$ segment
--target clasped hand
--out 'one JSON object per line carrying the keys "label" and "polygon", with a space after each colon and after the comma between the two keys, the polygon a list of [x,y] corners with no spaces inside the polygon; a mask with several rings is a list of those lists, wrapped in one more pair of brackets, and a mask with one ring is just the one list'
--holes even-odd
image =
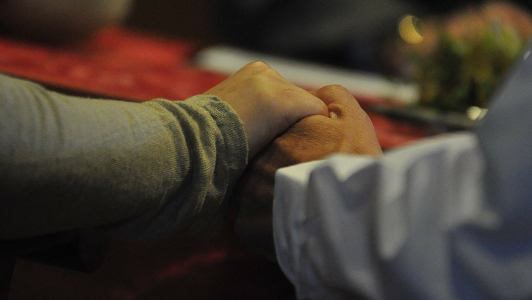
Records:
{"label": "clasped hand", "polygon": [[321,159],[332,153],[348,153],[360,155],[378,156],[382,154],[372,123],[351,93],[341,86],[333,85],[324,87],[316,91],[309,92],[297,87],[283,79],[280,75],[263,63],[257,62],[248,65],[233,75],[229,80],[207,92],[216,95],[230,104],[242,119],[249,142],[251,160],[236,189],[234,200],[238,207],[238,212],[234,227],[236,236],[251,248],[275,260],[272,225],[272,208],[274,189],[274,176],[277,169],[304,162]]}
{"label": "clasped hand", "polygon": [[328,116],[327,106],[319,98],[287,81],[265,63],[261,62],[254,62],[245,66],[220,84],[205,92],[205,94],[214,95],[230,104],[242,121],[248,142],[250,159],[256,155],[259,151],[278,135],[302,118],[312,115],[319,115]]}

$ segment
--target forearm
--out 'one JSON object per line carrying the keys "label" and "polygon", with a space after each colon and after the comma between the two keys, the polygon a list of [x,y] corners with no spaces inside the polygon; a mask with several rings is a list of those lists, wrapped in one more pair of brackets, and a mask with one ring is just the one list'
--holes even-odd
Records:
{"label": "forearm", "polygon": [[246,164],[247,146],[241,123],[228,105],[206,96],[180,103],[163,100],[157,100],[139,104],[118,101],[74,98],[52,93],[35,84],[12,79],[2,76],[0,82],[0,190],[3,194],[0,211],[0,230],[3,238],[25,237],[50,232],[107,225],[110,231],[131,238],[150,238],[182,230],[210,229],[221,219],[227,203],[221,203]]}

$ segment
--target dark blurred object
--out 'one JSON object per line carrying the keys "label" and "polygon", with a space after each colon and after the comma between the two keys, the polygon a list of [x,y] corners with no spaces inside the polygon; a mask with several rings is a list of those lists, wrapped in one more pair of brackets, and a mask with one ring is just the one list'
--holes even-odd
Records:
{"label": "dark blurred object", "polygon": [[89,232],[62,232],[24,239],[8,240],[0,240],[0,248],[9,253],[15,254],[18,257],[55,266],[82,272],[93,272],[103,263],[107,249],[108,243],[108,239],[95,233]]}
{"label": "dark blurred object", "polygon": [[5,0],[0,2],[0,23],[8,31],[37,40],[48,42],[61,42],[67,40],[74,40],[85,37],[100,28],[120,23],[124,21],[130,10],[131,0]]}
{"label": "dark blurred object", "polygon": [[16,262],[16,254],[7,251],[0,248],[0,299],[3,300],[8,299],[11,282],[12,277]]}
{"label": "dark blurred object", "polygon": [[93,272],[101,266],[107,253],[108,245],[108,238],[94,232],[84,231],[73,231],[71,232],[62,232],[29,238],[9,240],[0,240],[0,299],[6,299],[9,293],[13,271],[14,271],[16,259],[20,258],[36,262],[81,272]]}
{"label": "dark blurred object", "polygon": [[126,25],[133,28],[174,38],[210,42],[217,39],[214,33],[213,17],[215,8],[213,4],[214,0],[134,0],[131,14],[126,23]]}

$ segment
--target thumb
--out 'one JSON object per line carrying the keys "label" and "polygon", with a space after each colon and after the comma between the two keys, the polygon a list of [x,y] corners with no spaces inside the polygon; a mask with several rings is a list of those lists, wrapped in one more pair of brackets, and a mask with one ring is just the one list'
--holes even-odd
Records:
{"label": "thumb", "polygon": [[311,93],[316,96],[322,100],[328,108],[329,112],[331,118],[343,118],[347,117],[356,118],[362,117],[366,118],[368,116],[351,93],[347,89],[342,86],[338,85],[329,85],[321,88]]}
{"label": "thumb", "polygon": [[371,119],[361,107],[352,94],[348,90],[341,86],[337,85],[331,85],[320,88],[312,93],[322,100],[327,106],[329,113],[332,122],[343,128],[356,136],[355,142],[352,149],[354,153],[368,154],[377,156],[382,153]]}

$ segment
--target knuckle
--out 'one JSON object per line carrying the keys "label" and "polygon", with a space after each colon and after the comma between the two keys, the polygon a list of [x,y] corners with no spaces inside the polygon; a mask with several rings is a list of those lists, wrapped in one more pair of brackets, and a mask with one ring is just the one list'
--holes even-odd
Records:
{"label": "knuckle", "polygon": [[326,91],[333,92],[348,92],[348,91],[344,86],[337,84],[332,84],[324,87],[322,88]]}
{"label": "knuckle", "polygon": [[267,75],[266,77],[263,73],[259,73],[253,75],[248,78],[251,85],[252,86],[255,88],[260,88],[264,85],[265,85],[268,80]]}
{"label": "knuckle", "polygon": [[332,89],[344,90],[347,90],[344,86],[337,84],[332,84],[328,86]]}
{"label": "knuckle", "polygon": [[267,99],[271,97],[271,94],[275,91],[269,88],[268,88],[270,84],[269,85],[270,80],[268,77],[263,74],[256,74],[248,78],[248,84],[252,89],[255,95],[258,99]]}
{"label": "knuckle", "polygon": [[259,70],[264,70],[271,69],[269,65],[262,61],[255,61],[250,63],[246,66],[248,67]]}

